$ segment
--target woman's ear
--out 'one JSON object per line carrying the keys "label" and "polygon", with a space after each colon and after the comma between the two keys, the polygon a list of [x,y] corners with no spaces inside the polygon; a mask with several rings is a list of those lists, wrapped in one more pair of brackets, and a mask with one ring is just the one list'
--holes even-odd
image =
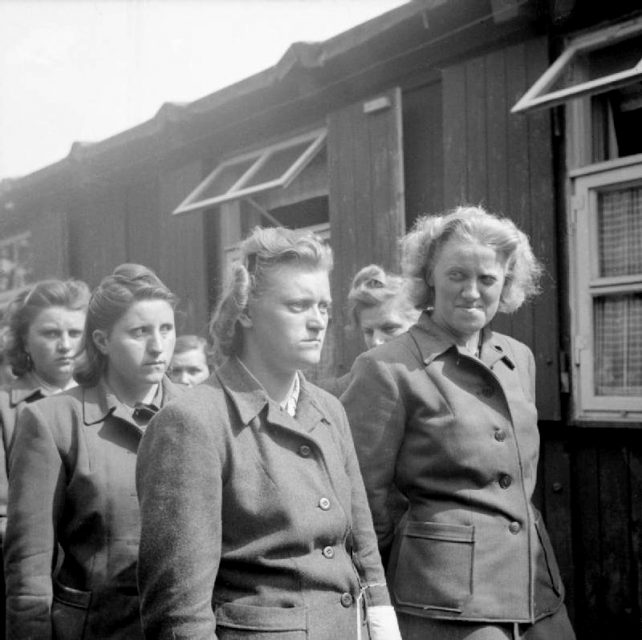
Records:
{"label": "woman's ear", "polygon": [[108,346],[108,339],[106,333],[102,330],[97,329],[92,332],[92,339],[97,349],[104,355],[106,354]]}
{"label": "woman's ear", "polygon": [[251,328],[253,325],[248,308],[240,314],[238,319],[242,327],[246,329]]}

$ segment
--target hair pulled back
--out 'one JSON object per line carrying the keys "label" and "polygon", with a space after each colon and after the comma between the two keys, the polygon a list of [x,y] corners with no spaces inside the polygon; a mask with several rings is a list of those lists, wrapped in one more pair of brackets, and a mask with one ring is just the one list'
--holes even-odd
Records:
{"label": "hair pulled back", "polygon": [[310,231],[289,229],[282,227],[272,227],[268,228],[256,227],[240,245],[240,261],[231,266],[228,278],[222,295],[210,321],[210,334],[217,353],[227,356],[239,353],[242,346],[242,334],[238,321],[242,313],[246,311],[249,300],[259,298],[265,290],[270,272],[284,265],[299,265],[302,269],[330,271],[333,263],[331,250],[320,237]]}
{"label": "hair pulled back", "polygon": [[117,267],[111,275],[106,276],[92,292],[88,307],[84,336],[85,360],[73,375],[78,383],[84,386],[95,386],[106,370],[107,358],[96,346],[93,337],[94,331],[99,330],[109,334],[116,323],[135,302],[146,300],[166,300],[174,310],[177,303],[177,298],[151,269],[140,264],[126,263]]}

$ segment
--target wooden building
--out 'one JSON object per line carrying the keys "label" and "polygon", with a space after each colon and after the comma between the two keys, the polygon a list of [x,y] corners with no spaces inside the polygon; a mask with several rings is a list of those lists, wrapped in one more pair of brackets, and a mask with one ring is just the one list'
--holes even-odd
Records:
{"label": "wooden building", "polygon": [[310,225],[330,239],[337,260],[332,283],[335,308],[322,370],[347,371],[361,347],[347,329],[343,304],[352,274],[365,264],[376,262],[393,269],[398,268],[398,238],[419,214],[438,212],[462,203],[478,203],[514,219],[528,234],[547,271],[541,297],[496,327],[529,344],[536,353],[542,453],[538,495],[567,585],[569,609],[581,640],[637,640],[642,634],[642,10],[638,0],[591,3],[574,0],[415,0],[323,43],[294,43],[274,67],[189,104],[164,104],[152,120],[94,145],[75,143],[66,158],[32,174],[0,184],[0,270],[12,277],[0,278],[0,304],[28,282],[46,276],[76,276],[94,285],[117,264],[134,260],[152,267],[183,299],[184,330],[202,331],[240,237],[256,224]]}

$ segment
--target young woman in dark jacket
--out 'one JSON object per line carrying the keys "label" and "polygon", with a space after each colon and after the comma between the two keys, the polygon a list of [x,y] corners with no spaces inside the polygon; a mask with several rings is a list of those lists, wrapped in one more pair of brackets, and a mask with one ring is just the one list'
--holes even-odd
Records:
{"label": "young woman in dark jacket", "polygon": [[[174,319],[175,298],[153,272],[139,265],[121,265],[97,287],[90,299],[85,329],[86,367],[75,374],[81,386],[25,407],[19,416],[15,440],[10,459],[10,483],[5,558],[7,589],[7,630],[9,640],[130,640],[142,637],[135,575],[140,528],[134,476],[137,447],[151,416],[176,394],[174,386],[164,375],[172,356],[175,338]],[[57,548],[63,551],[62,563],[54,576]]]}
{"label": "young woman in dark jacket", "polygon": [[300,370],[318,362],[329,319],[331,251],[314,236],[278,228],[257,230],[241,245],[241,263],[232,267],[232,280],[213,319],[212,329],[217,347],[229,357],[210,379],[158,413],[140,445],[137,473],[142,522],[139,572],[142,620],[146,638],[157,640],[305,640],[399,639],[396,621],[389,599],[365,494],[345,414],[337,399],[306,381]]}

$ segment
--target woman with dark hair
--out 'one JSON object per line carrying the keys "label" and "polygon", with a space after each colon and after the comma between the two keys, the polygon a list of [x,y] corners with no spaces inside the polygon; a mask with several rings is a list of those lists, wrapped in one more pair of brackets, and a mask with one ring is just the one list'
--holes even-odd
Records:
{"label": "woman with dark hair", "polygon": [[200,336],[191,334],[184,334],[177,337],[174,353],[168,374],[173,382],[187,386],[192,387],[205,381],[210,376],[212,365],[212,356],[206,339]]}
{"label": "woman with dark hair", "polygon": [[[40,281],[18,294],[10,304],[4,320],[7,324],[3,340],[3,357],[10,366],[15,379],[0,391],[0,419],[2,460],[0,466],[0,543],[5,540],[8,485],[8,461],[18,410],[24,405],[69,388],[76,384],[72,376],[80,347],[89,295],[89,289],[85,283],[77,280],[52,280]],[[0,577],[0,624],[4,631],[4,579]]]}
{"label": "woman with dark hair", "polygon": [[[20,414],[10,461],[10,484],[5,556],[7,591],[7,629],[9,639],[142,639],[135,577],[140,527],[134,477],[136,454],[140,439],[152,415],[175,395],[175,387],[165,376],[175,342],[174,315],[175,297],[152,271],[140,265],[122,264],[95,289],[89,302],[84,334],[86,362],[75,375],[81,386],[25,407]],[[64,554],[58,570],[53,576],[58,545]]]}
{"label": "woman with dark hair", "polygon": [[193,389],[159,413],[141,443],[137,473],[142,523],[139,569],[142,620],[146,637],[156,640],[246,639],[393,640],[399,638],[396,620],[389,599],[358,465],[344,411],[338,400],[306,381],[300,370],[318,363],[326,330],[330,303],[329,271],[332,264],[331,250],[312,234],[279,228],[257,229],[241,245],[241,263],[232,267],[232,278],[210,323],[217,350],[229,357],[206,383]]}
{"label": "woman with dark hair", "polygon": [[[351,382],[342,399],[350,421],[382,553],[389,554],[388,580],[404,640],[572,640],[574,636],[563,602],[563,585],[546,529],[532,500],[536,479],[539,443],[535,394],[535,360],[528,346],[489,329],[497,312],[512,312],[537,291],[541,268],[526,236],[510,219],[497,217],[478,207],[460,207],[445,215],[421,217],[402,243],[402,265],[413,286],[412,299],[425,312],[406,335],[359,356],[353,365]],[[408,509],[398,525],[388,505],[391,487],[397,487],[408,500]]]}

